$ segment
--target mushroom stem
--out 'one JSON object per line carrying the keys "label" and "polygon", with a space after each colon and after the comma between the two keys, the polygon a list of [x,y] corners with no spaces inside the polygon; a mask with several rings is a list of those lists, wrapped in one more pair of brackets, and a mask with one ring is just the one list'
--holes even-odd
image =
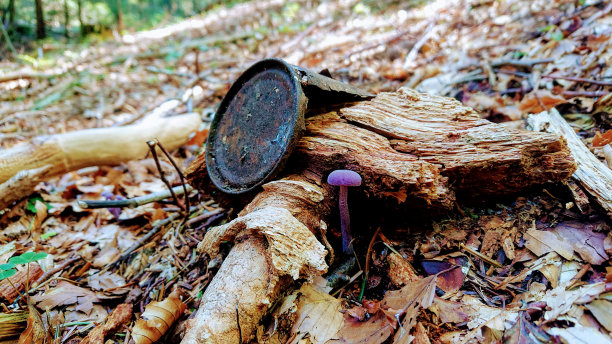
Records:
{"label": "mushroom stem", "polygon": [[339,209],[341,220],[342,245],[344,254],[352,250],[351,241],[352,243],[352,237],[350,229],[350,221],[348,205],[347,199],[348,191],[348,186],[340,186],[339,195]]}

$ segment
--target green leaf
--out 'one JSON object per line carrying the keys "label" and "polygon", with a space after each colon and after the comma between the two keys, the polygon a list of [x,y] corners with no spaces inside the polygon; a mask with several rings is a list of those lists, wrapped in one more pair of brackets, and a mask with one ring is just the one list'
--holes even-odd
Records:
{"label": "green leaf", "polygon": [[550,31],[555,28],[555,26],[551,24],[552,25],[550,25],[543,27],[539,28],[538,31],[542,32],[546,32]]}
{"label": "green leaf", "polygon": [[48,254],[44,252],[34,253],[36,252],[26,252],[19,256],[16,256],[9,259],[9,263],[18,264],[28,264],[45,258]]}
{"label": "green leaf", "polygon": [[36,206],[35,208],[36,201],[40,201],[44,203],[42,204],[45,204],[47,208],[47,210],[50,210],[52,207],[47,203],[43,201],[42,197],[38,196],[34,196],[34,197],[29,198],[27,202],[26,209],[32,213],[36,214]]}
{"label": "green leaf", "polygon": [[0,274],[0,280],[3,280],[12,276],[15,275],[16,271],[15,269],[8,269],[10,270],[1,271]]}
{"label": "green leaf", "polygon": [[40,239],[43,240],[47,240],[52,237],[56,236],[58,233],[54,231],[50,231],[41,235]]}
{"label": "green leaf", "polygon": [[33,262],[41,260],[46,258],[49,255],[45,252],[40,252],[36,253],[31,261]]}
{"label": "green leaf", "polygon": [[16,265],[25,264],[27,264],[27,260],[25,259],[21,256],[16,256],[9,259],[9,263]]}
{"label": "green leaf", "polygon": [[5,271],[11,269],[15,267],[15,265],[11,263],[7,263],[5,264],[1,264],[0,267],[0,271]]}
{"label": "green leaf", "polygon": [[558,31],[555,32],[551,34],[551,39],[555,40],[556,41],[561,41],[564,37],[562,32]]}

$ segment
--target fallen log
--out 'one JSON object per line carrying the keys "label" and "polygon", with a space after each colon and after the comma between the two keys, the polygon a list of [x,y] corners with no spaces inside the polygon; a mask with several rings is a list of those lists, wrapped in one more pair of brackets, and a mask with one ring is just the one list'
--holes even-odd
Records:
{"label": "fallen log", "polygon": [[188,139],[190,134],[199,128],[201,121],[199,114],[192,113],[184,115],[147,120],[139,124],[122,127],[90,129],[36,138],[31,142],[0,151],[0,189],[3,193],[0,199],[0,209],[19,199],[31,191],[31,187],[41,180],[70,171],[90,166],[105,165],[116,165],[125,161],[143,158],[148,151],[147,141],[158,138],[167,150],[173,150],[184,144]]}
{"label": "fallen log", "polygon": [[[299,278],[309,278],[325,270],[324,263],[318,265],[326,251],[311,241],[315,236],[326,244],[325,233],[337,200],[336,190],[322,181],[333,170],[342,168],[356,171],[362,176],[363,184],[357,190],[374,202],[392,203],[401,209],[427,209],[437,212],[450,211],[457,201],[515,193],[534,184],[559,181],[569,177],[577,169],[564,139],[554,134],[528,132],[510,129],[481,119],[476,112],[453,99],[418,93],[405,87],[396,92],[379,94],[375,99],[307,119],[306,131],[286,169],[293,173],[282,179],[264,184],[261,191],[231,223],[215,228],[208,232],[199,248],[211,256],[217,256],[220,243],[232,240],[236,242],[221,268],[205,292],[193,323],[182,343],[225,343],[248,342],[256,326],[276,298],[292,286],[291,281]],[[200,155],[188,168],[187,175],[191,185],[204,190],[211,190],[210,181],[207,176],[204,155]]]}

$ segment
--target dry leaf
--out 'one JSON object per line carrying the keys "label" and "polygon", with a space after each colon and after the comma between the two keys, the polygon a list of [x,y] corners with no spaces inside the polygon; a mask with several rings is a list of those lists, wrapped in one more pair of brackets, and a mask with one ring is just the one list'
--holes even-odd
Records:
{"label": "dry leaf", "polygon": [[443,299],[435,296],[433,304],[430,308],[431,311],[435,313],[439,317],[442,322],[447,323],[451,322],[458,324],[463,323],[468,321],[469,319],[468,315],[463,311],[461,302],[457,302]]}
{"label": "dry leaf", "polygon": [[484,324],[488,327],[495,330],[503,331],[516,321],[519,312],[506,308],[506,309],[491,307],[484,304],[476,298],[467,295],[462,297],[462,308],[469,318],[467,325],[469,329],[473,329]]}
{"label": "dry leaf", "polygon": [[52,308],[59,306],[76,304],[75,309],[90,315],[94,302],[101,302],[97,294],[91,290],[79,287],[65,281],[61,280],[55,288],[49,290],[47,293],[31,297],[32,301],[41,309]]}
{"label": "dry leaf", "polygon": [[567,343],[588,344],[586,343],[593,344],[595,343],[600,344],[612,344],[612,341],[609,336],[606,335],[593,328],[581,326],[576,323],[576,326],[563,329],[564,328],[552,328],[546,331],[551,335],[559,336]]}
{"label": "dry leaf", "polygon": [[565,222],[558,225],[554,230],[565,242],[569,243],[580,256],[583,259],[591,264],[600,265],[609,260],[609,258],[605,251],[604,242],[606,234],[602,232],[596,232],[593,230],[598,224],[594,224],[573,222]]}
{"label": "dry leaf", "polygon": [[160,339],[173,324],[182,314],[187,307],[180,299],[180,292],[176,288],[167,298],[160,302],[155,301],[146,306],[145,310],[142,314],[140,319],[135,324],[132,335],[135,344],[148,344],[153,343]]}
{"label": "dry leaf", "polygon": [[593,137],[592,145],[595,147],[604,146],[612,143],[612,129],[611,129],[602,134],[598,132],[596,133],[594,139]]}
{"label": "dry leaf", "polygon": [[550,341],[550,337],[540,328],[532,323],[526,318],[526,312],[521,312],[516,323],[506,332],[503,338],[503,343],[512,344],[538,344],[547,343]]}
{"label": "dry leaf", "polygon": [[349,317],[345,317],[344,325],[338,333],[340,339],[342,343],[377,344],[385,342],[393,333],[396,327],[397,322],[393,316],[388,314],[382,310],[371,316],[367,321],[361,322]]}
{"label": "dry leaf", "polygon": [[432,304],[435,294],[437,275],[433,275],[419,281],[408,284],[398,291],[391,291],[387,292],[381,304],[383,308],[392,308],[406,314],[402,322],[401,330],[396,332],[394,339],[394,343],[410,343],[410,338],[409,334],[421,309],[428,309]]}
{"label": "dry leaf", "polygon": [[340,312],[341,306],[341,301],[327,294],[320,292],[311,287],[310,285],[306,284],[299,291],[300,295],[297,313],[297,319],[293,326],[292,333],[306,333],[310,334],[310,341],[314,344],[320,343],[322,344],[335,337],[343,322],[343,316]]}
{"label": "dry leaf", "polygon": [[[567,100],[561,96],[553,95],[550,91],[544,90],[538,90],[540,91],[528,93],[518,105],[519,110],[525,113],[539,113],[543,111],[547,111],[556,106],[567,102]],[[545,108],[543,110],[541,103]]]}
{"label": "dry leaf", "polygon": [[126,285],[126,282],[124,278],[114,273],[107,271],[103,272],[92,275],[87,278],[89,286],[94,290],[101,291],[109,289],[113,289],[110,292],[111,294],[120,295],[127,293],[129,290],[129,288],[119,288]]}
{"label": "dry leaf", "polygon": [[19,336],[19,344],[39,344],[52,343],[53,340],[50,334],[46,329],[40,315],[34,306],[28,303],[28,309],[29,315],[27,321],[27,326],[23,333]]}
{"label": "dry leaf", "polygon": [[34,216],[33,220],[30,226],[30,230],[32,234],[32,237],[35,242],[38,242],[41,233],[40,229],[43,222],[47,216],[47,206],[42,202],[36,199],[35,206],[36,212]]}
{"label": "dry leaf", "polygon": [[569,243],[559,238],[554,232],[537,230],[532,228],[524,234],[524,238],[527,240],[525,244],[526,247],[538,256],[542,256],[545,254],[553,251],[556,252],[564,258],[570,261],[573,257],[573,248]]}
{"label": "dry leaf", "polygon": [[393,253],[388,256],[387,260],[389,263],[389,267],[388,274],[391,281],[394,285],[399,286],[403,286],[408,283],[416,281],[420,279],[411,264],[399,255],[394,253]]}
{"label": "dry leaf", "polygon": [[414,335],[414,339],[413,343],[416,344],[429,344],[431,343],[427,335],[427,332],[425,328],[421,322],[418,322],[415,326]]}
{"label": "dry leaf", "polygon": [[586,305],[587,309],[589,310],[602,326],[606,328],[607,331],[612,331],[612,302],[607,300],[599,299],[601,300],[596,300]]}
{"label": "dry leaf", "polygon": [[562,285],[547,292],[542,301],[546,302],[547,306],[547,310],[544,315],[545,320],[554,320],[559,316],[569,311],[574,304],[582,304],[589,303],[602,293],[605,291],[605,283],[602,282],[588,285],[570,290],[565,290],[566,286]]}

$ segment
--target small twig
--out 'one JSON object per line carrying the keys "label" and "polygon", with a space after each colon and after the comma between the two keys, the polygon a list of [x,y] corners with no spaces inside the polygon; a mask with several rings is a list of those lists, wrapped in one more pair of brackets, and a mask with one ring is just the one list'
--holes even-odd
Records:
{"label": "small twig", "polygon": [[478,81],[485,80],[487,76],[481,75],[470,75],[473,73],[470,73],[450,82],[448,85],[449,86],[462,83],[473,81]]}
{"label": "small twig", "polygon": [[609,3],[605,8],[592,15],[592,16],[583,21],[583,26],[587,26],[602,16],[603,16],[612,11],[612,3]]}
{"label": "small twig", "polygon": [[178,212],[169,216],[168,218],[161,220],[154,225],[148,233],[138,240],[139,241],[130,247],[113,263],[110,265],[115,265],[125,260],[131,253],[137,249],[155,235],[160,231],[160,229],[178,217]]}
{"label": "small twig", "polygon": [[376,48],[380,46],[387,46],[398,40],[407,34],[411,33],[415,29],[412,27],[408,29],[401,31],[387,39],[364,46],[356,50],[352,51],[348,53],[343,56],[344,59],[348,59],[354,55]]}
{"label": "small twig", "polygon": [[160,174],[160,178],[168,188],[177,206],[186,211],[189,209],[179,202],[178,198],[169,182],[166,177],[165,173],[161,167],[157,153],[155,147],[158,146],[159,141],[155,140],[152,140],[147,142],[154,159],[155,163]]}
{"label": "small twig", "polygon": [[518,67],[525,67],[530,68],[534,66],[534,65],[543,64],[554,62],[554,59],[550,58],[544,58],[546,59],[520,60],[509,59],[507,60],[499,60],[491,62],[491,67],[498,67],[504,65],[508,65]]}
{"label": "small twig", "polygon": [[[517,67],[530,68],[536,65],[554,62],[554,59],[550,58],[544,59],[535,59],[531,60],[527,59],[523,59],[519,60],[515,59],[505,59],[493,61],[490,63],[491,67],[498,67],[506,65]],[[472,67],[479,67],[481,63],[470,63],[457,68],[460,70]]]}
{"label": "small twig", "polygon": [[185,204],[184,203],[185,219],[183,220],[183,224],[185,223],[189,214],[190,204],[187,188],[186,178],[185,178],[183,173],[174,160],[160,142],[156,138],[156,144],[162,151],[173,166],[177,172],[181,181],[182,187],[183,187]]}
{"label": "small twig", "polygon": [[236,302],[235,310],[236,312],[236,318],[237,326],[239,334],[239,340],[238,344],[240,344],[243,342],[242,339],[242,331],[241,329],[239,315],[238,302]]}
{"label": "small twig", "polygon": [[195,67],[195,75],[198,75],[198,77],[200,73],[199,58],[199,49],[196,47],[195,46],[193,50],[195,54],[195,59],[194,63]]}
{"label": "small twig", "polygon": [[511,88],[497,92],[497,93],[501,95],[513,93],[527,93],[533,90],[531,87],[523,88],[525,87],[520,87],[518,88]]}
{"label": "small twig", "polygon": [[431,37],[436,31],[436,26],[434,22],[431,22],[426,29],[424,34],[415,44],[407,55],[403,65],[403,69],[409,68],[414,66],[414,61],[418,54],[421,49],[424,45]]}
{"label": "small twig", "polygon": [[588,83],[596,85],[605,86],[612,86],[612,82],[591,79],[576,77],[561,76],[549,75],[544,75],[541,77],[552,79],[559,79],[577,82],[581,82]]}
{"label": "small twig", "polygon": [[188,226],[192,225],[192,224],[200,222],[208,219],[212,217],[225,212],[225,209],[221,208],[220,208],[213,210],[200,215],[188,220],[185,224]]}
{"label": "small twig", "polygon": [[365,286],[369,273],[370,257],[373,247],[375,241],[381,230],[381,227],[378,227],[373,236],[368,246],[368,248],[366,254],[366,260],[365,264],[363,282],[361,288],[361,289],[358,300],[360,303],[362,299],[365,291]]}
{"label": "small twig", "polygon": [[465,250],[469,253],[497,267],[501,268],[502,266],[500,263],[487,257],[481,253],[473,250],[461,243],[459,247]]}
{"label": "small twig", "polygon": [[361,270],[358,272],[350,278],[348,282],[332,294],[330,295],[333,297],[334,297],[339,294],[342,290],[351,284],[358,278],[363,274],[363,270]]}
{"label": "small twig", "polygon": [[162,69],[157,67],[151,66],[147,66],[145,69],[150,72],[159,74],[163,74],[173,76],[192,78],[194,75],[190,73],[187,73],[179,72],[167,69]]}
{"label": "small twig", "polygon": [[[103,208],[126,207],[132,208],[153,202],[159,201],[171,197],[172,193],[168,190],[162,191],[128,199],[122,200],[78,200],[77,205],[82,208],[86,209]],[[185,191],[189,192],[193,190],[191,186],[187,184],[185,189],[183,186],[177,186],[172,189],[175,195],[182,195]]]}
{"label": "small twig", "polygon": [[64,269],[71,264],[81,259],[82,258],[78,255],[74,255],[52,269],[48,270],[41,275],[34,283],[33,285],[33,289],[28,292],[31,292],[37,288],[42,283],[47,279],[56,273]]}
{"label": "small twig", "polygon": [[588,97],[602,97],[607,95],[611,92],[607,91],[563,91],[562,94],[566,97],[581,97],[579,96]]}

